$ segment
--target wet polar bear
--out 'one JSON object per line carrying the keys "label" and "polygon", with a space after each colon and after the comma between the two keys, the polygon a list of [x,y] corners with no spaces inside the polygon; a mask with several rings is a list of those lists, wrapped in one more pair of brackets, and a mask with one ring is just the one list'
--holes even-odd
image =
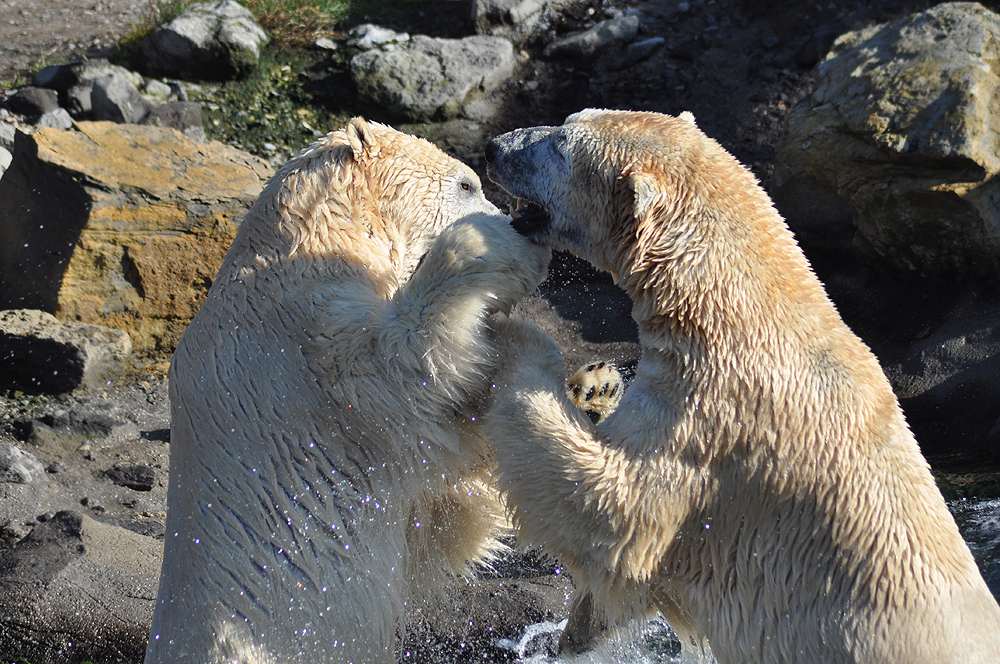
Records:
{"label": "wet polar bear", "polygon": [[512,195],[529,200],[513,223],[527,237],[576,254],[611,274],[632,298],[644,356],[616,411],[596,427],[570,404],[563,392],[562,363],[553,344],[527,326],[506,330],[510,354],[485,420],[500,466],[501,481],[523,534],[565,562],[581,592],[562,645],[571,651],[586,646],[596,626],[657,608],[687,640],[708,645],[720,663],[796,663],[995,664],[1000,661],[1000,612],[944,504],[874,355],[842,322],[783,221],[751,174],[696,127],[689,113],[676,118],[656,114],[589,110],[570,116],[562,126],[521,129],[496,138],[487,149],[490,176]]}
{"label": "wet polar bear", "polygon": [[551,251],[522,238],[483,194],[475,172],[427,142],[359,119],[316,143],[278,170],[246,217],[201,310],[183,336],[171,364],[171,459],[165,556],[146,663],[392,663],[405,602],[490,552],[505,515],[488,484],[492,454],[475,421],[497,359],[485,329],[490,313],[508,309],[542,280]]}

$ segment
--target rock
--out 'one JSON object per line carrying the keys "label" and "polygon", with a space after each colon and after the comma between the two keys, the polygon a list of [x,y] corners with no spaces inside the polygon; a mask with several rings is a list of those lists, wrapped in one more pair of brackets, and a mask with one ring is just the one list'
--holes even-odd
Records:
{"label": "rock", "polygon": [[1000,300],[971,293],[947,314],[944,321],[911,346],[899,361],[884,362],[884,367],[922,449],[931,454],[990,453],[995,457],[1000,447],[1000,431],[996,427],[1000,404]]}
{"label": "rock", "polygon": [[110,74],[94,81],[91,94],[92,106],[92,112],[94,119],[122,123],[139,123],[150,113],[151,105],[142,96],[136,87],[123,76],[116,74]]}
{"label": "rock", "polygon": [[11,444],[0,443],[0,483],[15,483],[26,484],[44,475],[44,469],[42,465],[33,455]]}
{"label": "rock", "polygon": [[[440,596],[417,599],[412,605],[401,650],[410,655],[401,661],[426,662],[457,662],[470,661],[470,653],[482,653],[479,661],[499,662],[508,661],[509,655],[496,646],[499,639],[516,639],[527,625],[547,621],[558,621],[568,614],[568,598],[572,596],[573,588],[568,578],[553,575],[530,578],[478,579],[472,582],[456,581]],[[488,653],[494,655],[484,660]]]}
{"label": "rock", "polygon": [[57,129],[67,129],[72,126],[73,120],[68,111],[62,108],[58,108],[53,111],[45,113],[37,119],[35,125]]}
{"label": "rock", "polygon": [[175,89],[171,86],[163,82],[156,79],[151,79],[143,84],[139,89],[140,93],[147,102],[154,106],[177,101],[177,94]]}
{"label": "rock", "polygon": [[33,84],[54,90],[58,93],[59,104],[73,116],[79,119],[88,117],[92,110],[92,93],[94,82],[108,76],[112,76],[125,79],[128,83],[137,88],[143,85],[142,77],[138,74],[118,65],[114,65],[105,60],[98,59],[91,61],[53,65],[44,68],[33,77]]}
{"label": "rock", "polygon": [[14,126],[5,122],[0,122],[0,148],[11,150],[13,147],[16,130]]}
{"label": "rock", "polygon": [[347,45],[363,51],[367,51],[377,48],[384,48],[409,41],[411,35],[372,24],[362,24],[350,29]]}
{"label": "rock", "polygon": [[151,491],[156,484],[156,470],[150,466],[138,464],[130,465],[121,465],[117,464],[105,472],[106,476],[116,485],[132,489],[136,491]]}
{"label": "rock", "polygon": [[11,150],[13,146],[14,137],[16,130],[13,126],[4,122],[0,122],[0,178],[10,165],[12,159]]}
{"label": "rock", "polygon": [[81,386],[86,386],[121,372],[132,350],[128,333],[95,325],[58,320],[46,312],[34,310],[9,310],[0,312],[0,386],[34,392],[66,392]]}
{"label": "rock", "polygon": [[249,10],[233,0],[223,0],[219,2],[203,2],[190,5],[177,17],[155,30],[140,45],[147,69],[152,72],[172,76],[192,75],[200,79],[224,79],[243,76],[257,66],[262,50],[271,41]]}
{"label": "rock", "polygon": [[60,433],[100,437],[107,437],[127,426],[126,423],[106,413],[76,409],[69,410],[59,410],[40,416],[37,421],[50,428]]}
{"label": "rock", "polygon": [[601,22],[587,30],[546,45],[543,51],[543,56],[550,58],[591,58],[606,50],[623,46],[633,41],[638,34],[639,16],[632,14]]}
{"label": "rock", "polygon": [[500,36],[519,44],[525,42],[531,35],[545,27],[552,15],[552,0],[472,0],[472,19],[477,34]]}
{"label": "rock", "polygon": [[611,57],[604,65],[608,69],[614,71],[629,68],[649,58],[666,44],[666,40],[660,36],[632,43],[623,48],[621,53]]}
{"label": "rock", "polygon": [[0,556],[0,643],[9,657],[24,657],[33,664],[61,664],[67,662],[140,662],[143,657],[155,599],[163,543],[116,526],[104,524],[74,512],[62,511],[36,526],[30,534]]}
{"label": "rock", "polygon": [[22,87],[6,98],[3,105],[10,111],[26,117],[32,123],[45,113],[52,112],[59,108],[58,96],[55,92],[43,88],[29,87]]}
{"label": "rock", "polygon": [[314,43],[314,47],[320,50],[327,51],[334,51],[338,50],[338,45],[332,40],[326,37],[318,39]]}
{"label": "rock", "polygon": [[[844,256],[865,248],[899,271],[958,279],[969,277],[995,278],[1000,272],[1000,159],[1000,116],[994,111],[1000,100],[1000,16],[974,3],[947,3],[890,24],[876,26],[842,36],[819,67],[816,89],[789,113],[786,133],[780,144],[771,189],[777,204],[805,245],[821,252],[832,246]],[[854,247],[837,239],[854,235]]]}
{"label": "rock", "polygon": [[128,331],[136,351],[169,353],[204,298],[243,215],[255,199],[272,169],[263,160],[218,142],[196,143],[174,129],[102,122],[79,122],[71,132],[42,128],[32,135],[17,134],[12,165],[0,182],[0,251],[0,308],[31,308],[51,312],[61,319],[93,323]]}
{"label": "rock", "polygon": [[505,39],[487,36],[476,36],[459,39],[441,39],[418,35],[388,51],[377,49],[358,54],[351,60],[351,71],[360,99],[364,104],[384,110],[397,118],[414,121],[445,120],[459,116],[471,102],[482,98],[505,82],[513,73],[514,60],[512,44]]}
{"label": "rock", "polygon": [[206,138],[202,116],[202,105],[197,102],[175,101],[153,107],[148,115],[142,120],[143,124],[173,128],[183,133],[194,141],[205,142]]}

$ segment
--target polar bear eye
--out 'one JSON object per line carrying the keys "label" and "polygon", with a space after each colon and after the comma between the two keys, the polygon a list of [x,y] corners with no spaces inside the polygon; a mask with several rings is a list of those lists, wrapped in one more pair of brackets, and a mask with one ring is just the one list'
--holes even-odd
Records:
{"label": "polar bear eye", "polygon": [[461,184],[461,188],[466,191],[471,191],[471,184],[467,182],[462,182]]}

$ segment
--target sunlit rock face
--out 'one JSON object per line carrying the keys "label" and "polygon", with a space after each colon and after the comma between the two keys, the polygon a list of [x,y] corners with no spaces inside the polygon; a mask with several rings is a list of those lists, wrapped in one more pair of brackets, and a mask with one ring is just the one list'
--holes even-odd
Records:
{"label": "sunlit rock face", "polygon": [[790,112],[772,183],[772,190],[779,207],[807,246],[838,242],[833,236],[847,230],[856,243],[902,272],[954,276],[995,276],[1000,270],[1000,159],[1000,114],[1000,16],[975,3],[947,3],[890,24],[875,26],[841,36],[818,69],[817,89]]}
{"label": "sunlit rock face", "polygon": [[0,234],[6,239],[0,248],[0,308],[45,310],[63,319],[114,327],[129,332],[135,351],[170,351],[204,299],[241,219],[272,171],[265,161],[219,142],[197,143],[174,129],[100,122],[80,122],[72,132],[43,128],[31,135],[17,134],[11,167],[0,182]]}

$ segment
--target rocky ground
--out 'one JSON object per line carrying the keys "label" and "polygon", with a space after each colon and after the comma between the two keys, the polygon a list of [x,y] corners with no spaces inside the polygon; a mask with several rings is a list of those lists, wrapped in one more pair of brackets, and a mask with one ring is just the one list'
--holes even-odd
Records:
{"label": "rocky ground", "polygon": [[[568,4],[548,29],[523,45],[517,77],[506,89],[503,113],[473,136],[444,137],[445,147],[482,171],[482,137],[520,126],[560,123],[567,114],[586,107],[631,108],[671,113],[692,110],[701,127],[767,181],[773,167],[776,146],[787,110],[811,89],[813,68],[838,34],[936,5],[931,0],[778,0],[768,3],[745,0],[650,1],[589,0]],[[6,514],[24,515],[0,524],[0,546],[9,545],[60,510],[73,510],[150,535],[163,535],[169,426],[165,357],[144,356],[122,377],[86,391],[56,396],[34,396],[11,392],[0,396],[0,443],[15,443],[31,451],[43,465],[50,481],[27,484],[0,483],[0,498]],[[140,18],[146,4],[123,0],[4,0],[0,5],[0,86],[31,74],[42,64],[63,62],[85,54],[102,54]],[[553,265],[551,285],[523,306],[561,345],[571,366],[597,358],[614,359],[628,368],[636,359],[635,333],[627,303],[614,286],[575,261],[561,257]],[[541,49],[553,39],[623,11],[642,11],[644,37],[663,36],[670,56],[667,66],[646,63],[620,70],[592,60],[543,59]],[[470,34],[468,1],[406,3],[376,20],[396,30],[450,37]],[[880,314],[861,304],[843,302],[841,307],[848,322],[862,333],[880,328]],[[340,81],[336,59],[313,58],[310,71],[300,72],[307,81]],[[334,116],[360,113],[384,120],[375,109],[356,108],[350,93],[327,101]],[[504,204],[502,193],[487,184],[487,195]],[[433,137],[438,128],[424,125],[410,127]],[[1000,11],[1000,0],[986,0],[983,4]]]}

